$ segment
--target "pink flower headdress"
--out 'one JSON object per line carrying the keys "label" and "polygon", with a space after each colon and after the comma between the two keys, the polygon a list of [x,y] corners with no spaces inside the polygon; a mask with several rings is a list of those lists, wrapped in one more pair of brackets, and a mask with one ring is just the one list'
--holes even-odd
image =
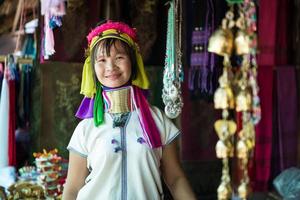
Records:
{"label": "pink flower headdress", "polygon": [[99,35],[103,32],[107,30],[113,29],[119,31],[120,33],[124,33],[128,35],[135,43],[137,39],[136,34],[136,29],[129,27],[127,24],[120,22],[109,21],[95,28],[89,33],[87,37],[88,43],[90,45],[92,40],[94,37]]}

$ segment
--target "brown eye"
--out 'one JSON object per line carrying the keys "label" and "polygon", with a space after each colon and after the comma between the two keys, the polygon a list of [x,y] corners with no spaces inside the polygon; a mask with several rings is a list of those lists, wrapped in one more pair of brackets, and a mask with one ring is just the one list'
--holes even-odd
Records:
{"label": "brown eye", "polygon": [[103,58],[99,59],[97,59],[97,63],[104,63],[105,61],[105,59]]}

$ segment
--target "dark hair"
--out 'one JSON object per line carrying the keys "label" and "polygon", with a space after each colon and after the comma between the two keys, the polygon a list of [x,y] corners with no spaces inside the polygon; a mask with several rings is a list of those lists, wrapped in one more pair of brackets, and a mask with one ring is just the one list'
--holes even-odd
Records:
{"label": "dark hair", "polygon": [[129,56],[131,63],[131,80],[135,80],[137,76],[137,63],[135,54],[135,50],[131,47],[125,42],[119,39],[115,38],[106,38],[108,39],[104,39],[98,42],[92,50],[91,53],[91,62],[94,75],[94,81],[97,82],[97,80],[94,66],[96,57],[97,55],[97,51],[101,45],[103,49],[108,57],[110,54],[110,50],[113,45],[116,49],[116,42],[119,41],[121,45],[125,50],[125,51]]}

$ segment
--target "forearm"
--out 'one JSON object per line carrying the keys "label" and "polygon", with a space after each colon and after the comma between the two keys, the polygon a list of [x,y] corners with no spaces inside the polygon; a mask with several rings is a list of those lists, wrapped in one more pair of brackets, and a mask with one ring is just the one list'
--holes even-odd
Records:
{"label": "forearm", "polygon": [[174,199],[177,200],[196,200],[196,197],[192,189],[187,180],[184,176],[182,176],[177,178],[176,178],[170,186],[169,184],[169,188],[171,192]]}
{"label": "forearm", "polygon": [[186,177],[184,174],[184,172],[181,167],[176,149],[176,144],[177,143],[173,142],[172,143],[164,147],[163,152],[162,163],[161,168],[164,179],[169,188],[172,195],[175,200],[196,200],[195,194],[192,190],[191,186],[190,186]]}
{"label": "forearm", "polygon": [[77,196],[78,192],[78,190],[72,189],[67,186],[69,185],[65,185],[65,187],[63,191],[62,200],[75,200]]}
{"label": "forearm", "polygon": [[66,182],[64,186],[63,195],[62,199],[65,200],[75,200],[77,197],[79,190],[84,186],[86,177],[87,177],[89,173],[87,167],[86,168],[87,163],[86,158],[84,158],[79,155],[75,154],[72,152],[70,152],[68,172]]}

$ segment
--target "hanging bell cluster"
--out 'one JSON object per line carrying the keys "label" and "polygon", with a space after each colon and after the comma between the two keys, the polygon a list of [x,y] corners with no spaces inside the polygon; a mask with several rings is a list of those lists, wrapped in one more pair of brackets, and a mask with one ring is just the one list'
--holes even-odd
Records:
{"label": "hanging bell cluster", "polygon": [[[225,17],[222,21],[222,26],[213,33],[209,40],[208,51],[216,54],[222,56],[230,56],[233,52],[234,51],[236,55],[242,55],[249,54],[250,52],[250,40],[249,36],[245,31],[244,17],[243,13],[240,13],[240,15],[239,19],[235,22],[234,20],[234,16],[233,5],[230,10],[227,12]],[[233,29],[234,27],[238,28],[238,30],[234,36]]]}
{"label": "hanging bell cluster", "polygon": [[230,55],[232,51],[233,47],[233,34],[231,30],[225,27],[226,28],[220,28],[215,31],[210,38],[209,41],[208,51],[223,56]]}
{"label": "hanging bell cluster", "polygon": [[[219,79],[219,86],[214,95],[214,108],[222,110],[222,118],[216,121],[214,127],[219,139],[216,145],[216,156],[223,160],[223,166],[221,182],[217,190],[218,196],[218,200],[226,200],[231,198],[233,190],[230,178],[228,162],[230,158],[236,156],[238,160],[239,166],[243,173],[239,186],[236,190],[240,199],[246,200],[249,192],[248,162],[253,152],[255,145],[255,125],[260,121],[260,103],[258,95],[256,54],[257,50],[256,33],[256,16],[255,5],[253,1],[246,1],[237,5],[238,18],[235,20],[234,16],[235,10],[235,4],[230,4],[230,8],[222,21],[222,26],[212,34],[209,40],[208,51],[223,57],[223,73]],[[235,113],[229,110],[233,110],[237,113],[241,113],[242,126],[238,129],[235,121],[230,119],[229,113]],[[238,69],[233,71],[230,59],[232,55],[240,57],[242,61]]]}

